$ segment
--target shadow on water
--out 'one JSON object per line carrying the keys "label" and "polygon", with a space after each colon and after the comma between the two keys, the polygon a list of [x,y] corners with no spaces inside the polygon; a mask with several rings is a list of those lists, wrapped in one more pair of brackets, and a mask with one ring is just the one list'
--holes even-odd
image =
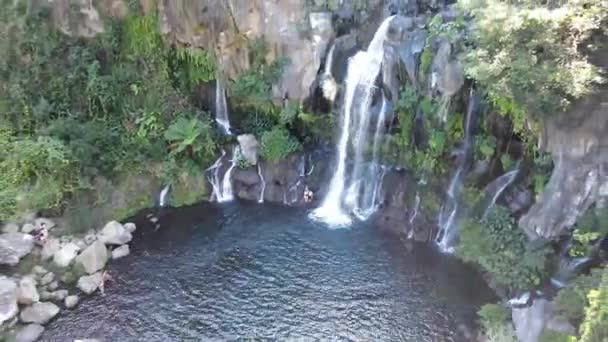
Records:
{"label": "shadow on water", "polygon": [[[79,338],[99,338],[103,341],[191,341],[259,339],[266,340],[303,339],[307,340],[442,341],[465,341],[460,332],[463,326],[471,327],[478,305],[493,299],[493,295],[476,274],[455,260],[422,245],[411,245],[407,250],[399,239],[384,235],[366,223],[358,223],[349,229],[332,230],[309,220],[304,210],[271,205],[236,202],[220,205],[207,203],[180,209],[164,209],[160,212],[143,212],[133,219],[138,225],[130,256],[112,263],[109,269],[114,279],[106,286],[106,294],[88,297],[72,312],[65,312],[48,326],[43,341],[64,341]],[[150,213],[159,218],[160,228],[148,223]]]}

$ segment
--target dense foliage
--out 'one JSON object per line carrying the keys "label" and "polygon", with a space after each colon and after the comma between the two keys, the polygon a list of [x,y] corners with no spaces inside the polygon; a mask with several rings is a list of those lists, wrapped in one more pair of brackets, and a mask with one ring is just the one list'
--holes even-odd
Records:
{"label": "dense foliage", "polygon": [[272,129],[272,130],[264,132],[261,139],[261,153],[262,157],[271,162],[277,162],[284,159],[289,155],[301,149],[301,146],[297,139],[291,136],[287,130],[278,126]]}
{"label": "dense foliage", "polygon": [[596,83],[600,81],[598,70],[588,61],[583,49],[588,38],[598,30],[605,29],[608,17],[608,3],[604,1],[576,0],[560,2],[558,6],[545,5],[544,1],[461,0],[460,4],[475,15],[475,24],[472,34],[474,48],[468,50],[466,58],[466,73],[480,84],[495,107],[502,114],[509,116],[513,120],[515,131],[522,132],[528,129],[527,122],[531,119],[554,114],[563,110],[574,100],[592,92]]}
{"label": "dense foliage", "polygon": [[[111,177],[125,172],[148,169],[151,162],[169,166],[184,160],[178,155],[185,149],[189,157],[200,163],[206,163],[215,145],[211,139],[207,114],[199,111],[189,102],[188,87],[175,88],[174,84],[192,85],[208,79],[214,67],[211,59],[199,57],[204,53],[176,50],[164,44],[159,32],[157,16],[130,15],[126,19],[109,24],[105,33],[93,40],[73,38],[56,31],[51,25],[49,9],[33,6],[24,1],[3,4],[0,62],[0,109],[2,117],[0,124],[0,168],[2,172],[1,186],[0,220],[7,219],[18,211],[63,208],[66,200],[76,192],[90,187],[92,177],[102,176]],[[198,124],[181,139],[175,139],[176,129],[185,118],[196,118]],[[178,56],[178,63],[171,63],[173,54]],[[176,143],[173,154],[166,153]],[[197,146],[188,146],[193,138]]]}
{"label": "dense foliage", "polygon": [[515,289],[527,289],[540,285],[545,275],[546,250],[540,247],[534,248],[528,245],[526,236],[517,226],[513,219],[504,207],[496,206],[488,215],[480,220],[472,219],[468,220],[462,224],[460,240],[457,250],[457,255],[465,261],[479,264],[483,269],[489,273],[497,284]]}

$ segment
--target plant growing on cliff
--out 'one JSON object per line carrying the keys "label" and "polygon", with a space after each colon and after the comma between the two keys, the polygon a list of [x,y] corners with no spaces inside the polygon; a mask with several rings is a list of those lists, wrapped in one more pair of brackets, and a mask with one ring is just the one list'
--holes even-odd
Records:
{"label": "plant growing on cliff", "polygon": [[546,250],[538,247],[534,248],[528,244],[526,236],[517,226],[514,220],[505,208],[496,206],[488,215],[480,220],[472,219],[468,220],[462,224],[460,242],[457,248],[457,255],[465,261],[479,264],[483,269],[489,273],[497,284],[513,289],[527,289],[540,285],[545,276]]}
{"label": "plant growing on cliff", "polygon": [[587,295],[591,290],[599,287],[602,275],[602,269],[594,269],[587,275],[582,275],[573,280],[568,287],[561,289],[558,293],[555,299],[556,308],[556,312],[564,317],[573,323],[578,324],[584,319],[585,311],[585,307],[589,305]]}
{"label": "plant growing on cliff", "polygon": [[262,135],[261,142],[261,154],[263,158],[271,162],[277,162],[284,159],[291,154],[300,150],[301,146],[297,139],[290,135],[287,130],[279,126],[275,126],[272,130],[266,132]]}
{"label": "plant growing on cliff", "polygon": [[272,102],[272,86],[281,78],[284,68],[287,63],[286,59],[277,59],[269,63],[266,59],[267,47],[263,39],[255,40],[250,43],[250,68],[246,71],[240,74],[236,80],[232,83],[232,94],[236,104],[241,107],[255,111],[257,113],[269,114],[274,112],[275,108]]}
{"label": "plant growing on cliff", "polygon": [[213,141],[211,124],[207,121],[205,121],[195,118],[188,119],[184,117],[180,117],[165,131],[164,136],[168,143],[172,154],[176,156],[185,156],[192,159],[200,159],[205,160],[213,156],[215,149],[215,142]]}

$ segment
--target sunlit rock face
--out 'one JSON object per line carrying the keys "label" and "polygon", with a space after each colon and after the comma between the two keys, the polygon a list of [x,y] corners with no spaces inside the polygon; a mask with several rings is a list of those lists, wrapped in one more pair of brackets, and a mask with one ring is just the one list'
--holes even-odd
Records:
{"label": "sunlit rock face", "polygon": [[608,103],[607,99],[608,92],[604,91],[575,104],[571,111],[559,117],[551,119],[547,122],[545,132],[547,150],[552,153],[555,166],[551,177],[539,202],[532,207],[527,214],[523,216],[519,223],[520,227],[533,239],[538,238],[554,239],[560,235],[566,228],[571,227],[582,214],[595,203],[608,197]]}

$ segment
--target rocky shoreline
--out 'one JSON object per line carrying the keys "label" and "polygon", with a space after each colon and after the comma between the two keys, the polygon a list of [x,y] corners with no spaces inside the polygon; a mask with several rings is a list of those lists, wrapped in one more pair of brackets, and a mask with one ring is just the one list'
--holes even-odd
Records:
{"label": "rocky shoreline", "polygon": [[[91,230],[80,236],[61,236],[59,226],[52,219],[31,217],[23,220],[20,225],[15,223],[5,224],[0,235],[0,268],[3,272],[0,276],[0,339],[19,342],[30,342],[37,341],[43,333],[46,325],[63,310],[69,310],[75,308],[83,296],[92,295],[97,292],[103,292],[105,281],[111,278],[105,269],[109,262],[126,256],[130,254],[129,244],[132,240],[136,225],[130,222],[122,224],[116,221],[111,221],[98,230]],[[39,240],[40,234],[49,234],[43,241]]]}

